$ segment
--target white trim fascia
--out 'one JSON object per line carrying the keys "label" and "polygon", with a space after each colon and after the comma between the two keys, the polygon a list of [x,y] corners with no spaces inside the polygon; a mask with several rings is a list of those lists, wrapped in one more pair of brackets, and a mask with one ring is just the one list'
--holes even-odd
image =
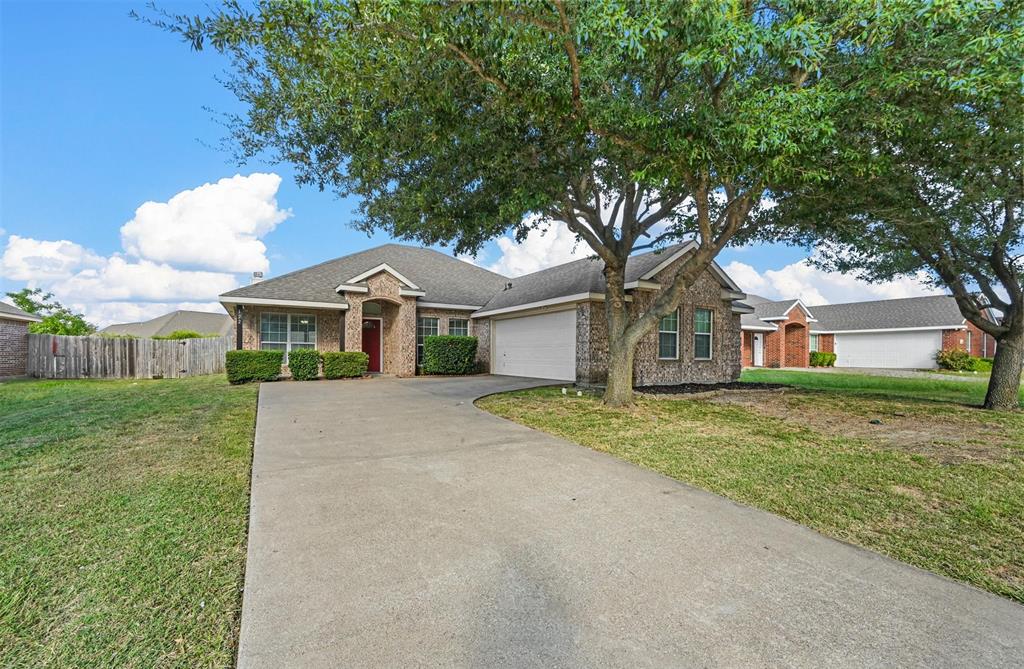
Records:
{"label": "white trim fascia", "polygon": [[365,279],[382,271],[389,273],[410,288],[414,290],[421,290],[418,286],[386,263],[383,263],[371,269],[357,275],[344,282],[350,284],[357,284]]}
{"label": "white trim fascia", "polygon": [[795,299],[781,316],[771,317],[764,317],[759,320],[766,321],[780,321],[788,319],[788,314],[794,307],[799,306],[805,314],[807,322],[818,322],[800,299]]}
{"label": "white trim fascia", "polygon": [[755,312],[754,308],[748,305],[739,306],[737,303],[733,302],[730,306],[731,313],[750,314]]}
{"label": "white trim fascia", "polygon": [[[641,280],[649,280],[669,266],[684,255],[697,247],[697,244],[691,240],[684,243],[682,247],[651,270],[640,277]],[[709,266],[719,279],[723,283],[731,290],[742,293],[742,289],[733,281],[714,260]]]}
{"label": "white trim fascia", "polygon": [[721,294],[721,299],[733,301],[737,300],[741,301],[747,298],[748,294],[744,292],[740,291],[734,291],[730,289],[722,289]]}
{"label": "white trim fascia", "polygon": [[966,329],[962,326],[950,325],[944,325],[942,326],[928,326],[918,327],[896,328],[865,329],[855,330],[812,330],[810,334],[834,334],[832,335],[845,334],[874,333],[897,332],[925,331],[942,330],[955,330]]}
{"label": "white trim fascia", "polygon": [[421,297],[425,296],[425,291],[419,290],[406,289],[400,288],[399,292],[400,296]]}
{"label": "white trim fascia", "polygon": [[0,312],[0,319],[4,319],[28,322],[42,322],[43,319],[37,316],[31,315],[27,315],[13,314],[5,312]]}
{"label": "white trim fascia", "polygon": [[695,242],[691,241],[687,241],[682,247],[651,270],[640,277],[641,280],[649,280],[669,266],[674,262],[693,249],[697,246]]}
{"label": "white trim fascia", "polygon": [[[778,331],[778,327],[774,326],[750,326],[742,325],[741,330],[745,331],[768,332],[773,332]],[[816,332],[811,334],[817,334]]]}
{"label": "white trim fascia", "polygon": [[340,310],[345,310],[349,309],[349,304],[332,303],[312,301],[291,300],[287,300],[267,298],[257,298],[226,296],[219,296],[219,301],[224,305],[230,304],[235,305],[253,305],[289,307],[303,307],[327,309]]}
{"label": "white trim fascia", "polygon": [[663,286],[659,283],[654,281],[641,280],[629,282],[624,284],[624,289],[628,290],[632,289],[647,290],[661,290]]}
{"label": "white trim fascia", "polygon": [[476,311],[484,307],[481,305],[467,305],[427,302],[418,302],[416,307],[457,310]]}
{"label": "white trim fascia", "polygon": [[476,312],[472,314],[472,318],[478,318],[534,309],[549,306],[593,300],[596,301],[603,301],[605,297],[603,293],[591,292],[577,294],[553,298],[507,307]]}
{"label": "white trim fascia", "polygon": [[342,283],[335,288],[335,292],[345,292],[364,293],[364,294],[369,292],[369,288],[366,286],[357,285],[348,283]]}

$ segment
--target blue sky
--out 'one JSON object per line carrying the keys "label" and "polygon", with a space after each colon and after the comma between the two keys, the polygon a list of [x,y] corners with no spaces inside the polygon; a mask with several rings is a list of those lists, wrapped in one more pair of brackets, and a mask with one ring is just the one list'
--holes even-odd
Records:
{"label": "blue sky", "polygon": [[[30,285],[42,285],[98,323],[154,316],[178,305],[216,309],[214,286],[224,283],[210,273],[223,269],[215,252],[227,236],[213,238],[193,255],[156,248],[182,246],[162,229],[193,224],[187,203],[201,199],[186,193],[179,211],[168,205],[155,206],[145,217],[135,213],[145,202],[166,203],[175,196],[238,174],[244,179],[202,191],[206,202],[237,203],[232,197],[248,197],[237,209],[269,207],[262,225],[237,222],[233,233],[263,244],[268,277],[387,241],[386,234],[369,237],[349,227],[358,202],[296,185],[289,165],[255,161],[239,166],[219,145],[225,133],[217,114],[239,110],[239,104],[217,80],[227,62],[214,52],[194,53],[177,38],[131,19],[127,13],[142,2],[4,2],[0,2],[0,177],[0,293]],[[921,291],[915,284],[867,288],[847,277],[830,277],[799,264],[808,251],[780,245],[728,250],[719,259],[746,289],[779,296],[802,292],[809,301],[845,301],[874,295],[897,297]],[[476,261],[513,274],[569,259],[572,243],[565,231],[516,247],[508,240],[488,246]],[[253,173],[280,175],[276,191],[265,183],[246,194]],[[203,13],[201,3],[160,3],[172,12]],[[231,280],[245,282],[246,258],[239,258]],[[122,239],[122,226],[136,218],[135,241]],[[229,189],[233,194],[217,201]]]}

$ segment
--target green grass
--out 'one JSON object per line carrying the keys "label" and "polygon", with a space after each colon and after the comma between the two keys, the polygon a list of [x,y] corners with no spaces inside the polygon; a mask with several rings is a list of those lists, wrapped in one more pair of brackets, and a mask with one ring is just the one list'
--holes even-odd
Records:
{"label": "green grass", "polygon": [[[940,399],[973,400],[969,383],[884,379],[889,391],[881,390],[872,380],[825,375],[759,372],[748,377],[775,381],[786,378],[807,386],[848,385],[850,389],[776,393],[750,396],[748,405],[731,400],[639,400],[633,409],[605,408],[597,396],[562,396],[559,389],[537,389],[482,398],[477,404],[492,413],[608,453],[683,481],[786,517],[827,534],[1024,603],[1024,419],[1024,413],[993,414]],[[896,386],[907,395],[893,397]]]}
{"label": "green grass", "polygon": [[230,387],[221,376],[159,381],[39,381],[0,383],[0,667],[222,667],[233,666],[244,570],[250,468],[256,404],[256,386]]}
{"label": "green grass", "polygon": [[[987,383],[946,380],[937,374],[935,378],[905,378],[841,372],[828,373],[765,369],[744,369],[740,380],[754,382],[781,383],[804,389],[841,391],[861,395],[878,395],[979,405],[983,402],[987,388]],[[1024,386],[1020,394],[1021,403],[1024,404]]]}

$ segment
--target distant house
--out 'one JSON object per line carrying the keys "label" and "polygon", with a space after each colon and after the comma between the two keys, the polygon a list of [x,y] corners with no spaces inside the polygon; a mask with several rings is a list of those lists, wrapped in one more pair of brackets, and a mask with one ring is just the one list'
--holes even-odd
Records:
{"label": "distant house", "polygon": [[743,366],[787,367],[806,367],[810,351],[834,352],[837,356],[836,367],[899,368],[932,368],[936,366],[935,355],[939,350],[964,349],[979,357],[992,357],[995,351],[995,340],[964,319],[953,297],[944,295],[804,307],[799,300],[772,301],[750,294],[744,301],[754,308],[754,313],[742,315]]}
{"label": "distant house", "polygon": [[107,326],[100,331],[101,334],[118,335],[126,335],[144,338],[169,335],[173,332],[185,330],[201,333],[224,336],[231,332],[233,324],[232,318],[227,313],[218,313],[178,310],[144,322],[117,324]]}
{"label": "distant house", "polygon": [[40,322],[41,318],[6,303],[0,302],[0,378],[25,376],[28,353],[28,324],[32,322]]}

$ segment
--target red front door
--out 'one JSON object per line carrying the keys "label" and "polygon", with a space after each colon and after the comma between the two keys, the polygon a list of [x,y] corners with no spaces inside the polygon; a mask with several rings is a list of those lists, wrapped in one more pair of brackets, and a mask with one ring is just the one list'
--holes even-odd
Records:
{"label": "red front door", "polygon": [[362,328],[362,351],[369,356],[368,367],[369,372],[381,372],[381,321],[376,319],[363,319]]}

